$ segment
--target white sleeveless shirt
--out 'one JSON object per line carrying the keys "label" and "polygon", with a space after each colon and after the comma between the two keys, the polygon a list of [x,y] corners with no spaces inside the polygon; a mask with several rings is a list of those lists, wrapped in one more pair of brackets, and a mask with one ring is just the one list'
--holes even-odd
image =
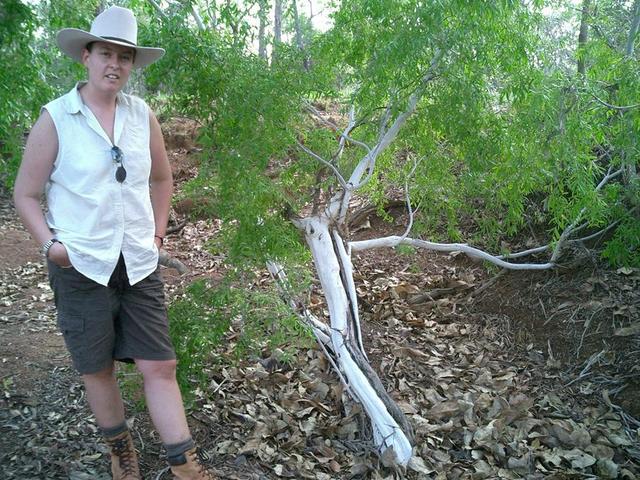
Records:
{"label": "white sleeveless shirt", "polygon": [[[74,268],[87,277],[106,286],[120,256],[123,255],[130,284],[135,284],[157,269],[158,253],[154,240],[155,227],[149,185],[151,166],[150,143],[149,108],[142,99],[122,93],[118,93],[114,127],[114,145],[89,108],[84,104],[78,90],[84,83],[78,83],[70,92],[45,105],[56,127],[59,147],[54,166],[45,190],[48,209],[46,220],[55,237],[65,245]],[[123,153],[123,165],[127,172],[126,180],[120,184],[115,177],[117,166],[110,151],[115,144]]]}

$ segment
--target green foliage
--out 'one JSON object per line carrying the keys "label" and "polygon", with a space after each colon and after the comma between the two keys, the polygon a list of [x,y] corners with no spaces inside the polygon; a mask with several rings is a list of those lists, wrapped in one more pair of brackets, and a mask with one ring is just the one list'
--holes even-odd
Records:
{"label": "green foliage", "polygon": [[[177,11],[157,29],[148,31],[151,43],[173,43],[165,61],[149,69],[149,85],[166,93],[173,108],[203,120],[203,167],[191,190],[208,184],[213,211],[225,221],[224,239],[234,261],[262,263],[271,254],[294,259],[304,251],[300,237],[286,217],[308,206],[316,186],[328,191],[339,186],[330,171],[313,158],[295,148],[296,139],[328,160],[337,150],[336,132],[304,119],[302,100],[316,100],[328,107],[355,105],[360,122],[351,135],[373,145],[385,107],[390,106],[392,119],[402,111],[438,52],[443,52],[436,79],[430,82],[417,109],[392,146],[378,158],[375,175],[362,192],[382,210],[390,192],[408,188],[417,213],[413,233],[441,240],[470,240],[488,248],[499,249],[503,237],[517,235],[525,224],[548,231],[551,242],[579,217],[595,230],[622,218],[629,207],[628,188],[595,191],[607,168],[637,163],[637,111],[621,114],[596,103],[593,95],[615,104],[636,104],[639,87],[637,62],[611,47],[611,42],[624,43],[629,21],[622,28],[613,18],[630,18],[629,6],[612,0],[604,8],[610,15],[604,21],[609,37],[594,35],[579,53],[589,67],[584,82],[575,77],[576,36],[567,32],[568,25],[577,28],[579,11],[556,1],[552,13],[543,15],[544,2],[425,2],[398,0],[345,0],[338,6],[331,31],[314,37],[308,49],[313,69],[303,72],[299,52],[284,45],[276,65],[268,65],[237,42],[226,29],[197,31],[189,27],[187,10]],[[365,152],[349,145],[335,165],[347,177]],[[621,255],[607,255],[613,262],[623,261]]]}
{"label": "green foliage", "polygon": [[[374,203],[381,205],[390,189],[402,189],[415,161],[419,163],[409,184],[413,205],[419,209],[415,225],[416,232],[455,240],[469,237],[469,227],[475,227],[477,233],[471,240],[489,248],[498,248],[500,238],[517,234],[526,222],[550,230],[552,241],[579,217],[594,229],[602,228],[631,206],[628,198],[629,185],[605,196],[595,189],[609,167],[638,164],[638,111],[617,112],[597,104],[594,94],[617,106],[638,104],[638,63],[624,56],[620,47],[611,49],[611,38],[593,37],[581,54],[589,66],[587,81],[581,84],[575,75],[575,37],[562,33],[580,14],[569,5],[555,5],[554,14],[562,27],[552,27],[550,17],[542,17],[541,3],[527,6],[514,2],[413,2],[386,0],[370,2],[344,1],[335,17],[336,26],[323,40],[325,55],[335,57],[349,67],[349,76],[340,77],[365,120],[354,136],[370,143],[376,138],[382,106],[389,103],[396,113],[402,110],[437,50],[444,52],[437,78],[431,82],[414,116],[386,155],[379,159],[377,166],[378,178],[369,184],[366,192]],[[618,28],[617,41],[621,43],[630,24],[630,6],[625,4],[622,16],[627,19],[622,29],[608,18],[607,28]],[[530,208],[532,198],[545,207]],[[623,235],[626,241],[633,241],[633,236]],[[463,219],[466,232],[459,230]],[[607,255],[611,259],[624,257]]]}
{"label": "green foliage", "polygon": [[81,78],[83,68],[57,51],[54,38],[56,31],[63,27],[88,25],[97,4],[97,0],[78,2],[69,0],[43,1],[34,6],[32,1],[8,0],[0,3],[0,54],[3,64],[0,74],[0,183],[11,188],[21,160],[24,138],[39,114],[41,107],[56,96],[70,89],[73,81]]}
{"label": "green foliage", "polygon": [[[504,237],[517,235],[525,224],[547,231],[552,242],[579,217],[594,230],[619,221],[605,255],[616,264],[635,263],[635,249],[628,257],[621,247],[633,244],[634,172],[639,159],[640,109],[614,110],[601,104],[632,105],[639,103],[640,75],[637,53],[626,55],[633,2],[602,0],[589,18],[597,26],[578,52],[576,42],[580,13],[569,1],[542,2],[490,1],[345,0],[336,5],[333,28],[324,34],[313,32],[310,21],[299,11],[311,69],[306,71],[294,40],[280,46],[277,63],[270,65],[252,52],[251,42],[257,30],[234,2],[200,9],[207,29],[197,30],[188,2],[170,2],[161,16],[148,1],[122,0],[117,3],[134,9],[139,19],[139,43],[166,46],[167,56],[146,70],[141,78],[156,108],[164,114],[179,112],[202,122],[200,142],[203,148],[200,175],[185,189],[190,195],[207,198],[199,207],[223,219],[225,244],[234,263],[261,264],[267,257],[306,258],[302,238],[290,222],[290,216],[307,210],[317,187],[328,193],[339,186],[329,169],[296,147],[297,141],[329,160],[337,153],[336,131],[308,120],[304,101],[328,108],[326,114],[343,127],[349,106],[355,106],[359,122],[351,135],[373,145],[388,105],[392,119],[405,109],[409,96],[418,89],[437,52],[443,54],[434,79],[428,84],[416,110],[390,148],[379,157],[375,174],[363,193],[380,207],[407,184],[417,213],[414,233],[441,240],[469,240],[496,249]],[[0,126],[4,177],[10,181],[19,158],[23,134],[43,104],[81,75],[83,69],[54,51],[52,36],[61,26],[88,26],[98,0],[30,3],[11,0],[0,6],[2,53],[13,69],[0,72]],[[336,162],[336,168],[346,177],[366,152],[350,144]],[[629,173],[618,176],[610,187],[595,191],[605,172],[623,167]],[[576,75],[576,57],[586,61],[586,77]],[[291,12],[285,12],[284,27],[292,31]]]}
{"label": "green foliage", "polygon": [[202,184],[216,185],[210,199],[212,208],[224,222],[231,260],[264,264],[265,259],[275,255],[284,258],[299,257],[303,251],[300,235],[287,218],[290,212],[299,211],[310,197],[301,194],[301,182],[310,188],[317,165],[309,161],[297,162],[297,153],[290,150],[295,141],[296,127],[303,122],[301,101],[319,87],[320,77],[301,75],[302,63],[297,51],[282,48],[277,66],[271,68],[261,59],[244,51],[215,30],[195,31],[185,26],[185,19],[177,16],[162,21],[161,27],[154,32],[148,31],[148,42],[156,44],[173,43],[164,60],[148,69],[147,81],[150,88],[163,90],[171,109],[200,119],[203,123],[200,141],[203,147],[201,175],[186,189],[193,191]]}
{"label": "green foliage", "polygon": [[34,100],[45,98],[48,89],[44,79],[39,76],[38,67],[40,60],[33,46],[34,32],[37,27],[37,19],[32,7],[17,0],[9,0],[0,4],[0,55],[4,67],[0,71],[0,182],[11,186],[20,162],[24,131],[37,113],[39,105],[35,104]]}
{"label": "green foliage", "polygon": [[[281,299],[273,286],[258,285],[258,278],[246,271],[228,274],[219,285],[212,287],[202,280],[192,283],[182,297],[173,302],[169,309],[170,333],[178,359],[177,378],[187,402],[192,401],[194,385],[205,391],[209,383],[212,369],[224,362],[234,359],[220,354],[225,336],[232,329],[236,330],[237,338],[233,352],[236,357],[259,354],[264,349],[270,351],[276,348],[286,349],[307,346],[313,341],[311,336]],[[309,286],[309,280],[303,270],[293,269],[295,284],[300,292]]]}
{"label": "green foliage", "polygon": [[640,268],[640,219],[636,215],[624,211],[620,226],[616,230],[614,237],[608,242],[603,254],[613,265]]}
{"label": "green foliage", "polygon": [[224,333],[228,330],[231,318],[227,313],[228,305],[232,305],[238,300],[237,293],[228,285],[224,285],[216,289],[212,289],[202,280],[194,283],[188,288],[184,297],[173,302],[169,309],[170,333],[178,360],[177,378],[182,390],[187,396],[186,401],[193,401],[192,392],[192,384],[207,386],[209,371],[203,368],[204,365],[215,365],[216,361],[215,350],[221,343]]}
{"label": "green foliage", "polygon": [[142,374],[137,369],[136,364],[123,363],[119,363],[116,375],[120,388],[123,393],[123,397],[133,402],[133,407],[135,411],[140,413],[146,411],[146,402],[144,392],[144,382]]}

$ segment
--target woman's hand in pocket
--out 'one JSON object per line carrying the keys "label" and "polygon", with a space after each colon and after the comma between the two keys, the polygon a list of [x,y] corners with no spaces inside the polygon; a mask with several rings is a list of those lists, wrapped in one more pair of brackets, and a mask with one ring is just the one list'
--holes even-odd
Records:
{"label": "woman's hand in pocket", "polygon": [[48,259],[55,264],[63,268],[68,268],[72,266],[68,254],[66,247],[62,243],[58,242],[54,242],[50,248],[48,254]]}

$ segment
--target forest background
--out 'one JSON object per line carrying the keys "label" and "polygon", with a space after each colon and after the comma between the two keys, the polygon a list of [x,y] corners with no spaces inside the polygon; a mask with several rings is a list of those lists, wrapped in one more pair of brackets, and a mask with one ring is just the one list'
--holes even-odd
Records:
{"label": "forest background", "polygon": [[[639,69],[635,48],[640,21],[640,1],[445,1],[441,2],[348,0],[327,5],[284,1],[228,2],[132,0],[108,3],[133,8],[140,22],[139,44],[165,46],[166,58],[132,78],[130,90],[145,98],[164,119],[179,114],[199,122],[200,171],[175,200],[195,198],[193,215],[220,217],[223,227],[221,240],[209,248],[226,251],[229,262],[244,270],[277,258],[285,266],[299,293],[308,289],[311,256],[295,222],[330,202],[362,160],[363,153],[375,159],[358,191],[359,201],[375,206],[383,217],[388,203],[410,199],[411,237],[470,243],[505,258],[523,246],[537,263],[553,269],[583,249],[593,249],[615,268],[640,267],[640,237],[638,181]],[[84,77],[81,67],[61,55],[55,46],[54,32],[66,26],[86,26],[107,1],[7,1],[0,8],[0,135],[2,184],[10,191],[19,162],[25,135],[44,104]],[[185,382],[198,372],[198,349],[184,349],[192,355],[181,374]],[[259,301],[228,290],[213,300],[222,303]],[[397,120],[403,121],[385,148],[378,148]],[[203,295],[199,284],[191,294]],[[321,23],[315,15],[324,8]]]}

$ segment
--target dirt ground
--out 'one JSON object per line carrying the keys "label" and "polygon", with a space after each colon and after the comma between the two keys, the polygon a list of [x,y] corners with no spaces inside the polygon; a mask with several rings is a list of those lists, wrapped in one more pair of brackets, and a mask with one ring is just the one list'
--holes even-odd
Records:
{"label": "dirt ground", "polygon": [[[188,418],[196,439],[220,478],[239,479],[297,478],[440,478],[638,478],[640,471],[640,367],[640,271],[631,269],[613,270],[592,255],[583,255],[580,261],[551,272],[494,273],[463,256],[401,251],[368,251],[353,257],[367,350],[378,373],[416,430],[416,454],[422,459],[404,472],[385,469],[360,438],[365,430],[357,408],[338,387],[337,380],[318,349],[303,350],[288,366],[265,369],[263,359],[248,358],[224,367],[212,367],[210,392],[201,393]],[[3,479],[108,479],[108,456],[57,328],[45,267],[36,246],[17,219],[9,197],[0,195],[0,378],[2,386],[0,405],[0,473]],[[195,278],[220,279],[223,259],[209,253],[204,245],[217,231],[215,221],[190,221],[167,241],[167,251],[190,268],[190,273],[181,277],[174,268],[162,270],[170,299],[177,295]],[[135,435],[146,479],[170,479],[162,457],[162,448],[145,411],[135,407],[135,393],[126,389],[130,425]],[[184,131],[168,142],[174,173],[180,179],[190,176],[194,167],[190,154],[195,150]],[[404,217],[397,211],[395,222],[387,223],[372,214],[369,224],[354,235],[360,239],[404,230]],[[229,344],[237,335],[228,333]]]}

